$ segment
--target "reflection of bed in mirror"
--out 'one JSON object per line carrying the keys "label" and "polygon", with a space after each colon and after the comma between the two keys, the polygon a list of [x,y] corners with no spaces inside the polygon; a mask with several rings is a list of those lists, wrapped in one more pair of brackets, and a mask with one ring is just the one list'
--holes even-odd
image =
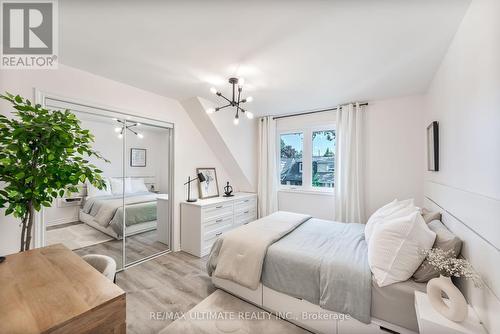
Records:
{"label": "reflection of bed in mirror", "polygon": [[[125,211],[125,227],[126,237],[153,230],[158,229],[158,215],[157,204],[158,198],[166,199],[168,195],[149,191],[148,183],[144,177],[138,177],[116,178],[105,178],[107,189],[103,190],[97,189],[91,185],[87,185],[87,195],[85,198],[83,207],[79,210],[79,219],[86,224],[116,239],[123,239],[123,219]],[[158,236],[157,240],[167,243],[167,236],[162,237]]]}

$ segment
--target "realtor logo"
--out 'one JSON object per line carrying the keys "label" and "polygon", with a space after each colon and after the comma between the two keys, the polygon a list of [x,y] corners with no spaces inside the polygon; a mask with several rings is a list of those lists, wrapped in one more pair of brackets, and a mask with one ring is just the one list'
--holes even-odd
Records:
{"label": "realtor logo", "polygon": [[1,5],[2,11],[2,38],[1,67],[15,69],[38,69],[57,68],[57,1],[47,1],[26,2],[10,1],[2,1]]}

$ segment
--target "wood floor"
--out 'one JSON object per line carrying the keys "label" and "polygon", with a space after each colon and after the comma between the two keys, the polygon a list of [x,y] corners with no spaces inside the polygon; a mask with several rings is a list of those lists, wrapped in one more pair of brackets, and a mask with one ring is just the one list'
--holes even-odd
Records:
{"label": "wood floor", "polygon": [[[176,252],[167,254],[127,269],[117,274],[117,283],[127,294],[127,334],[155,334],[165,329],[173,320],[151,320],[151,312],[187,312],[216,290],[207,274],[205,267],[206,259],[200,259],[183,252]],[[168,334],[168,330],[161,333]]]}
{"label": "wood floor", "polygon": [[[126,237],[126,264],[130,263],[169,249],[168,245],[163,244],[155,239],[156,235],[156,230],[146,232]],[[74,252],[81,256],[88,254],[101,254],[111,256],[117,263],[119,270],[122,266],[123,251],[122,250],[122,240],[113,239],[113,240],[89,246],[74,250]],[[84,224],[81,222],[76,222],[60,225],[47,227],[47,231],[78,224]]]}

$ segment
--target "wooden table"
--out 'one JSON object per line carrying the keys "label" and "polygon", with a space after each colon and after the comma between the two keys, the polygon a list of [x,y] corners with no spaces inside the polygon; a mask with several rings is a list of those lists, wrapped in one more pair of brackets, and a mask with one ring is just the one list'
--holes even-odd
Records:
{"label": "wooden table", "polygon": [[120,334],[126,332],[126,299],[125,292],[102,275],[77,255],[61,244],[45,247],[7,256],[6,260],[0,264],[0,333],[18,334],[43,333],[93,333]]}

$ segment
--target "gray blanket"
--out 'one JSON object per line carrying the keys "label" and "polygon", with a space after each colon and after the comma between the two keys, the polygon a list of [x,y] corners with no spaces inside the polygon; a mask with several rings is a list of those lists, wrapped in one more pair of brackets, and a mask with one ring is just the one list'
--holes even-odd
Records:
{"label": "gray blanket", "polygon": [[[316,219],[310,219],[290,233],[269,247],[266,255],[261,280],[264,285],[272,289],[291,296],[304,299],[325,309],[350,315],[360,321],[370,324],[371,288],[371,272],[368,265],[367,256],[367,245],[364,239],[364,225],[339,223]],[[212,249],[207,266],[209,273],[216,267],[219,246],[217,242]]]}
{"label": "gray blanket", "polygon": [[141,192],[132,194],[108,196],[100,196],[87,198],[82,209],[83,212],[92,216],[97,223],[104,227],[111,226],[116,233],[121,236],[123,227],[123,205],[125,202],[126,208],[126,216],[125,225],[128,226],[145,222],[157,220],[156,203],[158,194],[147,192]]}

